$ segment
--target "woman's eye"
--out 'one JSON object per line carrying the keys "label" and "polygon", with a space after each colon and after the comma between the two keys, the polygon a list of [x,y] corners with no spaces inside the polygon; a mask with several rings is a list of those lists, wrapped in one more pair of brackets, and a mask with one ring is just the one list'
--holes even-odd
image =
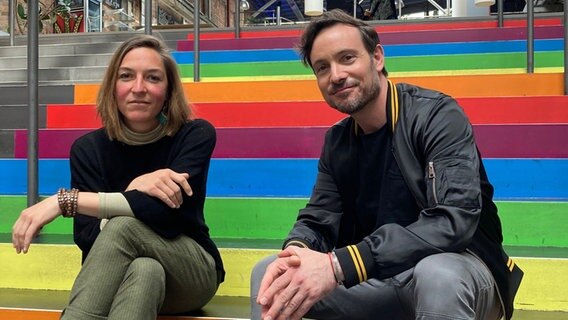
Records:
{"label": "woman's eye", "polygon": [[119,73],[118,78],[121,79],[127,79],[131,78],[131,74],[127,73]]}
{"label": "woman's eye", "polygon": [[149,74],[148,79],[153,82],[158,82],[162,80],[163,79],[159,76],[155,75],[150,75]]}

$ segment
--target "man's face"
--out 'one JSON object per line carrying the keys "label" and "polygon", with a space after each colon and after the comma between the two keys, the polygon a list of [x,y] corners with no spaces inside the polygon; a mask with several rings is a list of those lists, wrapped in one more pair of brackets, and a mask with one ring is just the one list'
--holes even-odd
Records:
{"label": "man's face", "polygon": [[367,52],[358,29],[352,26],[343,24],[337,24],[321,31],[315,38],[310,57],[319,88],[326,102],[331,106],[341,112],[348,114],[353,114],[363,109],[378,98],[380,90],[379,74],[383,67],[383,54],[382,49],[379,45],[372,56]]}

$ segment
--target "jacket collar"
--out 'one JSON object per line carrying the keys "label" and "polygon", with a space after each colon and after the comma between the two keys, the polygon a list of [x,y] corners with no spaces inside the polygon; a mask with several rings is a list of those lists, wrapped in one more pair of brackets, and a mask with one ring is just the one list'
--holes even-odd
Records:
{"label": "jacket collar", "polygon": [[[386,124],[391,128],[391,132],[394,133],[395,128],[398,121],[399,115],[399,99],[398,90],[395,84],[391,82],[391,81],[387,79],[387,89],[386,112],[387,121]],[[354,128],[354,134],[357,136],[360,130],[359,126],[353,118]]]}

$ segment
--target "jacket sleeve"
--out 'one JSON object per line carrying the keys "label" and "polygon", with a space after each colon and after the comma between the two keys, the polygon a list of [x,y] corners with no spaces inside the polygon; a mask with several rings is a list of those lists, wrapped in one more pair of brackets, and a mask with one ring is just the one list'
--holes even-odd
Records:
{"label": "jacket sleeve", "polygon": [[329,162],[328,145],[329,133],[328,131],[318,165],[318,171],[314,188],[308,203],[305,208],[300,210],[297,220],[284,243],[284,248],[290,245],[305,247],[322,252],[328,252],[332,250],[338,236],[340,222],[343,212],[342,203],[338,189],[329,169]]}
{"label": "jacket sleeve", "polygon": [[157,233],[166,238],[173,238],[179,235],[189,228],[197,228],[197,222],[203,222],[203,208],[205,200],[207,176],[211,158],[216,142],[216,135],[214,127],[209,123],[203,120],[194,120],[189,129],[176,133],[181,135],[173,147],[176,151],[169,161],[168,168],[179,173],[188,173],[190,177],[188,181],[193,191],[191,198],[182,191],[183,203],[179,209],[172,209],[162,201],[137,190],[123,192],[135,216],[151,228]]}
{"label": "jacket sleeve", "polygon": [[427,207],[421,210],[416,221],[405,227],[393,223],[383,225],[359,243],[335,250],[345,275],[344,284],[349,287],[373,277],[380,278],[388,278],[414,266],[426,256],[443,252],[462,252],[467,248],[476,230],[481,210],[481,196],[478,158],[471,125],[462,110],[452,98],[445,97],[426,102],[435,106],[421,105],[417,108],[429,108],[429,112],[421,112],[412,119],[402,119],[410,132],[414,150],[423,160],[423,175],[426,186]]}

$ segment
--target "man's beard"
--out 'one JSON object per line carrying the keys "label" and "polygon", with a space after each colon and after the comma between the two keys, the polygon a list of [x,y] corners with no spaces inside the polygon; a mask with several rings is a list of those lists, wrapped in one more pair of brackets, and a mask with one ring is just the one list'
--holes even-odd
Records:
{"label": "man's beard", "polygon": [[[374,100],[379,96],[381,88],[378,74],[375,74],[370,83],[363,87],[359,87],[361,91],[360,93],[353,97],[349,97],[347,100],[339,102],[333,101],[329,96],[325,99],[328,104],[335,109],[343,113],[351,115],[356,113],[364,109],[370,102]],[[348,84],[349,80],[348,78],[343,86],[351,85],[354,83]],[[356,85],[360,84],[360,82],[356,80],[350,80],[353,81],[357,81]]]}

